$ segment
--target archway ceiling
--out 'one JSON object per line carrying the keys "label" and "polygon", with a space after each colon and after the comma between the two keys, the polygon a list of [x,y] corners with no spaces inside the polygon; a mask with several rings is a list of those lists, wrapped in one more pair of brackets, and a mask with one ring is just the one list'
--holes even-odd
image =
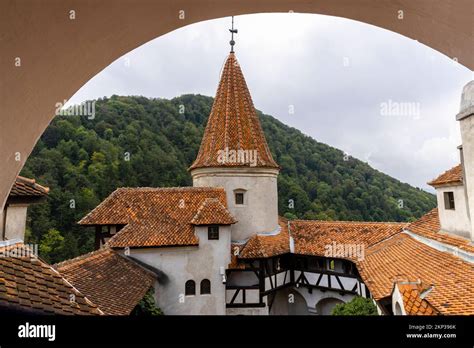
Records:
{"label": "archway ceiling", "polygon": [[[53,117],[57,103],[69,98],[90,79],[117,58],[144,43],[180,27],[201,21],[235,15],[269,12],[294,12],[322,14],[357,20],[399,33],[434,48],[474,71],[474,2],[470,0],[301,0],[103,0],[34,0],[26,1],[2,0],[0,7],[0,43],[1,47],[0,64],[1,75],[0,86],[0,162],[2,166],[0,173],[0,208],[3,206],[11,186],[37,141]],[[21,67],[15,67],[15,57],[21,58]],[[70,20],[69,10],[75,10],[75,20]],[[403,21],[398,18],[399,10],[403,11]]]}

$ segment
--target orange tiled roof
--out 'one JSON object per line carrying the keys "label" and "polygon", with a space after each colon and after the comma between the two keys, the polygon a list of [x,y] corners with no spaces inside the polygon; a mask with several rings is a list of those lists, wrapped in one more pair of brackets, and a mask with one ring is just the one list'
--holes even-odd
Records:
{"label": "orange tiled roof", "polygon": [[428,181],[428,185],[435,186],[446,185],[451,184],[458,185],[463,183],[462,169],[461,164],[458,165],[448,170],[436,178],[429,182]]}
{"label": "orange tiled roof", "polygon": [[93,252],[55,265],[54,267],[63,275],[79,290],[90,298],[107,315],[129,315],[148,290],[153,286],[155,278],[152,274],[127,258],[108,248],[103,248]]}
{"label": "orange tiled roof", "polygon": [[279,168],[272,156],[268,146],[242,72],[234,53],[230,53],[225,63],[218,88],[197,157],[190,169],[209,167],[235,167],[250,166],[249,161],[232,159],[230,155],[227,162],[222,161],[222,157],[218,156],[227,150],[234,151],[242,150],[257,151],[257,160],[254,166],[258,167]]}
{"label": "orange tiled roof", "polygon": [[389,237],[401,232],[403,228],[407,224],[403,223],[359,222],[355,221],[325,221],[295,220],[290,222],[290,234],[294,240],[294,253],[299,254],[308,255],[325,256],[326,250],[326,246],[335,244],[360,244],[367,248]]}
{"label": "orange tiled roof", "polygon": [[228,225],[233,224],[237,222],[233,216],[229,212],[225,206],[217,199],[213,198],[206,198],[199,209],[196,214],[191,221],[191,224],[196,225],[214,225],[212,224]]}
{"label": "orange tiled roof", "polygon": [[422,296],[423,292],[427,292],[432,288],[423,288],[421,282],[397,282],[396,285],[401,293],[404,307],[405,311],[407,315],[436,315],[440,313]]}
{"label": "orange tiled roof", "polygon": [[357,267],[364,282],[368,287],[376,301],[390,295],[395,282],[411,279],[420,279],[423,284],[429,284],[434,287],[424,298],[442,314],[461,314],[470,315],[474,314],[474,293],[472,289],[472,279],[474,279],[474,269],[473,265],[448,253],[439,251],[417,241],[404,233],[400,233],[367,249],[363,260],[357,263]]}
{"label": "orange tiled roof", "polygon": [[26,178],[18,175],[10,192],[10,196],[15,197],[31,196],[40,197],[47,195],[49,191],[49,188],[40,185],[33,179]]}
{"label": "orange tiled roof", "polygon": [[[13,245],[5,246],[0,248],[0,289],[0,304],[9,307],[37,311],[47,314],[76,315],[97,315],[104,314],[94,304],[50,266],[38,258],[25,254],[29,249],[21,243],[17,243]],[[13,250],[26,256],[7,256],[7,252],[13,253]]]}
{"label": "orange tiled roof", "polygon": [[[198,245],[198,240],[194,233],[194,229],[191,223],[206,199],[217,199],[224,208],[227,208],[226,194],[223,188],[212,188],[185,187],[181,188],[120,188],[115,191],[78,223],[84,225],[127,225],[107,242],[113,248],[132,247],[148,247],[171,246]],[[229,224],[229,214],[221,216],[224,220],[213,219],[214,224]]]}
{"label": "orange tiled roof", "polygon": [[280,217],[279,221],[280,231],[278,234],[266,235],[262,234],[251,237],[244,246],[240,246],[241,249],[238,257],[241,259],[266,258],[283,254],[290,252],[287,220]]}
{"label": "orange tiled roof", "polygon": [[306,255],[325,256],[326,246],[334,243],[339,244],[361,244],[366,248],[379,242],[397,233],[400,233],[407,224],[405,223],[386,223],[374,222],[340,221],[298,220],[289,221],[283,218],[280,218],[281,233],[274,235],[256,235],[249,239],[243,248],[238,258],[262,258],[274,256],[290,252],[290,235],[293,240],[294,248],[293,253],[297,254]]}
{"label": "orange tiled roof", "polygon": [[441,231],[440,228],[439,215],[438,208],[434,208],[429,212],[416,221],[408,225],[406,229],[411,232],[427,238],[435,240],[452,246],[457,247],[462,250],[469,252],[474,253],[474,246],[470,240],[468,239]]}

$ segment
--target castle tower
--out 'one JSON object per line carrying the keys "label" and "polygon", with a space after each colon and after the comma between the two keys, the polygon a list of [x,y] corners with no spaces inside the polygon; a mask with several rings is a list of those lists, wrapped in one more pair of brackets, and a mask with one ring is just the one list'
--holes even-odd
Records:
{"label": "castle tower", "polygon": [[460,111],[456,118],[460,123],[462,142],[462,161],[464,173],[466,195],[471,227],[470,235],[470,239],[474,241],[474,81],[470,81],[463,89]]}
{"label": "castle tower", "polygon": [[242,72],[232,49],[224,66],[217,92],[206,127],[197,158],[190,168],[194,187],[224,187],[227,193],[228,206],[230,211],[239,222],[232,227],[232,241],[242,241],[258,233],[276,231],[278,227],[278,211],[277,178],[279,171],[279,167],[272,157]]}

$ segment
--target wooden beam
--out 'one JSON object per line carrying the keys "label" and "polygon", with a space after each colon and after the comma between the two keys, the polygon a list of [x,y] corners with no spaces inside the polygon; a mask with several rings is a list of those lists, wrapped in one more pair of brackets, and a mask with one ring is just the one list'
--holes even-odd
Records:
{"label": "wooden beam", "polygon": [[335,277],[339,285],[342,290],[345,290],[343,285],[339,278],[340,277],[336,275]]}
{"label": "wooden beam", "polygon": [[233,304],[237,296],[241,289],[237,289],[232,298],[230,302],[230,304]]}
{"label": "wooden beam", "polygon": [[323,276],[323,274],[322,272],[319,276],[317,281],[315,285],[318,286],[319,285],[321,280]]}

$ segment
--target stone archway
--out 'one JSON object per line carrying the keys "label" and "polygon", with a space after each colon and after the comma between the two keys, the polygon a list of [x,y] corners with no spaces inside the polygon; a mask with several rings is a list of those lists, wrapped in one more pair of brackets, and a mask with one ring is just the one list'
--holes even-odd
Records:
{"label": "stone archway", "polygon": [[321,299],[316,305],[316,311],[318,315],[331,315],[334,308],[337,304],[346,303],[340,299],[335,298],[331,297],[326,297],[328,298]]}
{"label": "stone archway", "polygon": [[320,0],[316,1],[300,0],[175,0],[171,1],[129,0],[124,1],[106,0],[97,1],[69,0],[21,1],[5,0],[0,3],[0,30],[2,34],[0,62],[1,85],[0,92],[0,162],[3,168],[0,172],[0,209],[2,209],[13,182],[39,138],[53,118],[58,103],[69,98],[85,83],[116,59],[140,45],[175,29],[201,21],[235,15],[269,12],[296,12],[322,14],[352,19],[390,30],[419,41],[457,60],[470,69],[474,69],[473,34],[471,17],[473,5],[472,0],[446,0],[442,1],[422,0],[376,0]]}
{"label": "stone archway", "polygon": [[285,288],[276,292],[273,299],[272,306],[270,312],[271,315],[309,315],[308,307],[306,301],[302,295],[296,291],[289,288]]}

